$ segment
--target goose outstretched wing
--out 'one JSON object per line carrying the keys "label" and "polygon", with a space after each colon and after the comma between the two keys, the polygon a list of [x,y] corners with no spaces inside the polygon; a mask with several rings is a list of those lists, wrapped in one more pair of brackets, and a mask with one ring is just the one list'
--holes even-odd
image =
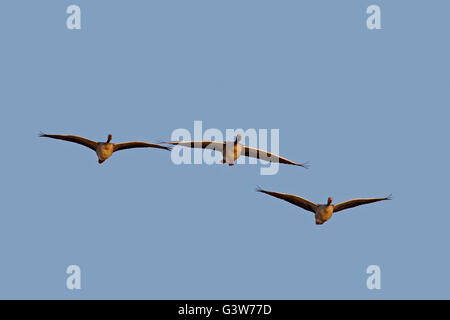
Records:
{"label": "goose outstretched wing", "polygon": [[315,213],[316,209],[318,205],[308,200],[295,195],[294,195],[283,193],[268,191],[264,190],[258,187],[255,191],[264,193],[280,199],[284,200],[302,208],[308,211]]}
{"label": "goose outstretched wing", "polygon": [[304,168],[308,168],[310,166],[306,163],[300,164],[270,152],[246,146],[242,146],[243,150],[242,154],[248,157],[256,158],[267,161],[272,162],[276,162],[280,163],[287,164],[304,167]]}
{"label": "goose outstretched wing", "polygon": [[84,146],[96,151],[97,143],[97,142],[81,137],[72,135],[50,135],[41,133],[39,136],[67,141],[77,143]]}
{"label": "goose outstretched wing", "polygon": [[358,199],[354,199],[339,203],[335,205],[334,206],[334,210],[332,211],[336,212],[340,211],[354,207],[375,202],[386,200],[390,200],[392,199],[391,194],[390,196],[383,198],[372,198]]}
{"label": "goose outstretched wing", "polygon": [[223,151],[225,144],[224,142],[208,141],[175,141],[171,142],[165,142],[165,143],[173,145],[177,145],[186,147],[208,149],[223,152]]}
{"label": "goose outstretched wing", "polygon": [[155,148],[169,150],[170,152],[171,148],[169,147],[156,144],[149,143],[137,141],[131,141],[133,142],[129,142],[114,144],[114,152],[127,149],[136,148]]}

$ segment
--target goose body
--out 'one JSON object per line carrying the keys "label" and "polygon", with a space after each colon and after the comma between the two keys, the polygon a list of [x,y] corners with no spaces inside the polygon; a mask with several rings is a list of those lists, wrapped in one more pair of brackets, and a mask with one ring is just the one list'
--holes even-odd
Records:
{"label": "goose body", "polygon": [[240,157],[242,153],[243,147],[241,144],[235,144],[227,143],[226,147],[225,148],[225,154],[224,158],[222,162],[224,163],[228,163],[229,165],[233,165],[235,161],[236,160]]}
{"label": "goose body", "polygon": [[242,137],[239,133],[234,142],[199,141],[179,141],[165,142],[167,144],[193,148],[200,148],[213,150],[221,152],[223,156],[222,164],[223,163],[233,167],[235,161],[242,155],[259,159],[271,162],[276,162],[309,168],[307,164],[300,164],[266,151],[246,146],[239,143]]}
{"label": "goose body", "polygon": [[102,163],[108,159],[114,152],[127,149],[136,148],[145,148],[149,147],[154,148],[169,150],[170,152],[170,147],[162,146],[160,145],[137,141],[121,143],[116,144],[109,142],[112,140],[112,136],[113,135],[109,134],[106,142],[96,142],[82,137],[71,135],[56,135],[40,134],[40,137],[44,137],[67,141],[76,143],[87,147],[96,152],[98,159],[98,163]]}
{"label": "goose body", "polygon": [[114,151],[114,145],[111,143],[97,143],[96,152],[98,159],[99,163],[102,163],[112,155]]}
{"label": "goose body", "polygon": [[333,206],[323,205],[318,205],[314,213],[315,213],[315,216],[316,224],[322,224],[329,220],[333,214]]}
{"label": "goose body", "polygon": [[327,204],[317,204],[301,197],[294,195],[283,193],[269,191],[258,188],[256,191],[261,192],[286,201],[291,203],[315,214],[315,221],[317,225],[321,225],[330,219],[334,213],[340,211],[361,205],[384,200],[391,200],[391,196],[383,198],[374,198],[354,199],[339,203],[335,205],[332,204],[333,199],[329,196]]}

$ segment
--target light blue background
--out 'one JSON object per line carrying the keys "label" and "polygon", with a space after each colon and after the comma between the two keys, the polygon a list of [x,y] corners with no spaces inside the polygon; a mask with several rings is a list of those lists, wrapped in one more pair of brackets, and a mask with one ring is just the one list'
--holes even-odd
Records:
{"label": "light blue background", "polygon": [[[0,298],[59,298],[216,299],[227,298],[282,299],[323,298],[389,299],[394,298],[450,298],[448,181],[449,143],[449,1],[206,1],[1,1],[0,7],[0,111],[1,150],[0,215]],[[258,165],[194,165],[174,166],[169,153],[161,150],[132,150],[116,154],[100,166],[93,152],[78,145],[36,137],[38,133],[75,134],[103,142],[111,132],[114,142],[133,140],[155,141],[168,139],[175,128],[193,129],[193,120],[202,120],[204,128],[280,128],[280,154],[298,162],[311,161],[311,170],[283,165],[276,176],[260,176]],[[332,195],[337,203],[351,198],[393,195],[395,200],[355,208],[336,215],[323,226],[315,226],[313,215],[283,201],[253,191],[257,184],[269,190],[298,194],[318,203]],[[72,32],[66,28],[66,7],[74,3],[82,8],[82,30]],[[82,269],[82,291],[66,290],[66,268],[75,263]],[[382,30],[370,31],[366,28],[366,7],[371,4],[381,5]],[[366,289],[366,268],[375,263],[382,269],[382,290]]]}

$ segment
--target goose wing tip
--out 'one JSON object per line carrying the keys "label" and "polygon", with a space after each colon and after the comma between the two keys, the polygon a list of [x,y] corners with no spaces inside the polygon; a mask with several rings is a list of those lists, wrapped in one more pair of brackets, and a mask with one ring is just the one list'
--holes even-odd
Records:
{"label": "goose wing tip", "polygon": [[173,145],[171,145],[166,141],[160,140],[159,139],[156,143],[164,148],[165,150],[172,151],[173,147]]}
{"label": "goose wing tip", "polygon": [[310,161],[306,161],[306,162],[298,164],[298,166],[304,167],[305,169],[309,169],[311,165],[310,166]]}

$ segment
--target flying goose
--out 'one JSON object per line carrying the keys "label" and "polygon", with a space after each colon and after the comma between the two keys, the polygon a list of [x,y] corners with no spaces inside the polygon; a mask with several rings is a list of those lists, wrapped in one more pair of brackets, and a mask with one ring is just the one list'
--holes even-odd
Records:
{"label": "flying goose", "polygon": [[235,160],[239,158],[242,155],[259,159],[271,162],[276,162],[309,168],[308,163],[300,164],[269,152],[243,145],[238,142],[242,140],[242,135],[238,134],[234,142],[199,141],[183,141],[163,142],[172,145],[178,145],[186,147],[207,149],[219,151],[223,154],[222,164],[228,163],[229,166],[233,166]]}
{"label": "flying goose", "polygon": [[80,144],[93,150],[96,152],[98,159],[98,163],[101,164],[111,156],[114,152],[127,149],[134,148],[144,148],[148,147],[169,150],[170,152],[171,148],[170,147],[162,146],[160,145],[137,141],[121,143],[116,144],[109,142],[112,140],[112,136],[113,135],[109,134],[106,142],[96,142],[82,137],[71,135],[51,135],[40,133],[39,136],[44,137],[56,139],[63,140]]}
{"label": "flying goose", "polygon": [[316,225],[320,225],[324,223],[332,217],[333,213],[354,207],[361,205],[384,200],[392,200],[391,195],[387,197],[383,198],[376,198],[356,199],[350,200],[333,205],[331,204],[333,200],[330,196],[328,199],[327,204],[317,204],[305,199],[295,195],[288,194],[269,191],[264,190],[258,187],[255,191],[261,192],[286,201],[291,203],[315,214]]}

